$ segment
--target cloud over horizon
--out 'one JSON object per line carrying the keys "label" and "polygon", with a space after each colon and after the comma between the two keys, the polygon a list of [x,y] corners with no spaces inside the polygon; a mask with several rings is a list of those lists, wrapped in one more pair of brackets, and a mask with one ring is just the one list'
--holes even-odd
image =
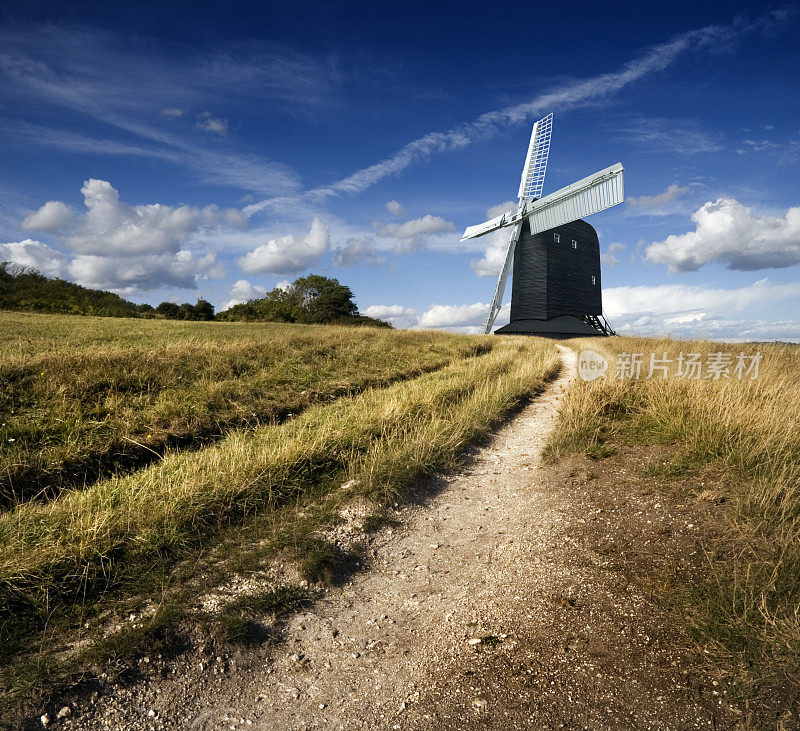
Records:
{"label": "cloud over horizon", "polygon": [[800,263],[800,206],[789,208],[783,216],[759,216],[749,207],[732,198],[721,198],[713,202],[707,202],[691,216],[697,228],[684,234],[670,235],[664,241],[650,243],[645,252],[645,260],[651,263],[667,265],[669,273],[695,271],[712,262],[722,264],[729,269],[747,271],[769,268],[784,268]]}
{"label": "cloud over horizon", "polygon": [[304,236],[296,236],[292,234],[272,239],[238,259],[237,263],[242,271],[247,274],[261,273],[278,274],[292,274],[297,273],[319,262],[320,258],[329,251],[331,242],[328,229],[321,219],[315,216],[308,234]]}

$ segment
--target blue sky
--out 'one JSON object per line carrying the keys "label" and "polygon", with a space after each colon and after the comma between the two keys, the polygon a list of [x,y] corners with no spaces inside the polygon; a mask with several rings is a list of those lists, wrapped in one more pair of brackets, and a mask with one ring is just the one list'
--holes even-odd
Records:
{"label": "blue sky", "polygon": [[21,2],[0,11],[0,258],[145,302],[210,300],[218,309],[310,272],[336,277],[353,289],[360,310],[406,327],[440,327],[469,331],[479,326],[492,293],[505,241],[499,234],[459,244],[460,232],[515,196],[532,122],[552,111],[555,115],[545,194],[618,161],[625,165],[626,203],[589,219],[601,236],[605,312],[613,325],[625,332],[730,338],[800,339],[800,15],[798,6],[755,3],[583,3],[541,4],[392,2],[372,3],[90,3]]}

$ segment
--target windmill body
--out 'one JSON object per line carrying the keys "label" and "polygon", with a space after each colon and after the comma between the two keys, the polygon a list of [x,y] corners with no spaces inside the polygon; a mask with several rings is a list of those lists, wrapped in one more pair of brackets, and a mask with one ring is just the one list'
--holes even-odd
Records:
{"label": "windmill body", "polygon": [[616,164],[541,199],[552,126],[552,114],[535,123],[521,179],[518,208],[481,224],[467,228],[462,239],[475,238],[503,228],[509,229],[509,241],[492,302],[484,324],[484,333],[490,332],[501,305],[508,274],[513,270],[511,313],[511,322],[495,332],[505,334],[527,334],[554,337],[613,334],[602,315],[599,241],[594,228],[580,218],[623,202],[623,165]]}

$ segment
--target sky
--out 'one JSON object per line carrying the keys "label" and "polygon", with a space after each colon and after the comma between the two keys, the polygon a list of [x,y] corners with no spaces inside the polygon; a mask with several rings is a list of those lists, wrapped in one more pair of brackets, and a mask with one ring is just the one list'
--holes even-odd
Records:
{"label": "sky", "polygon": [[[477,332],[492,295],[508,238],[503,232],[459,243],[463,229],[513,205],[533,121],[554,112],[545,195],[618,161],[624,165],[626,203],[589,217],[601,241],[603,301],[606,317],[619,333],[755,340],[800,340],[800,6],[737,1],[652,3],[358,2],[22,2],[0,8],[0,258],[90,287],[112,290],[135,302],[210,300],[219,311],[310,273],[334,277],[351,288],[361,312],[402,326]],[[496,326],[507,323],[510,285]]]}

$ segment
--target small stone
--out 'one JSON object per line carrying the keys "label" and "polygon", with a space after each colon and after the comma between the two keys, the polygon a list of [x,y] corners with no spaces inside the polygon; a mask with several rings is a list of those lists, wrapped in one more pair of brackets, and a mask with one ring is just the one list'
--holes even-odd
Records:
{"label": "small stone", "polygon": [[156,716],[156,712],[152,709],[148,711],[147,715],[149,718],[153,718]]}
{"label": "small stone", "polygon": [[50,724],[51,720],[49,714],[45,713],[40,717],[40,721],[43,727],[47,727]]}
{"label": "small stone", "polygon": [[71,716],[72,712],[71,708],[68,706],[64,706],[59,710],[57,714],[57,718],[60,719],[67,718]]}
{"label": "small stone", "polygon": [[487,700],[481,697],[477,697],[473,699],[472,705],[477,709],[481,710],[485,709],[487,705]]}
{"label": "small stone", "polygon": [[480,644],[481,640],[480,638],[471,638],[467,640],[467,644],[472,645],[476,645]]}
{"label": "small stone", "polygon": [[326,708],[327,707],[325,703],[320,703],[319,705],[319,709],[321,710]]}

